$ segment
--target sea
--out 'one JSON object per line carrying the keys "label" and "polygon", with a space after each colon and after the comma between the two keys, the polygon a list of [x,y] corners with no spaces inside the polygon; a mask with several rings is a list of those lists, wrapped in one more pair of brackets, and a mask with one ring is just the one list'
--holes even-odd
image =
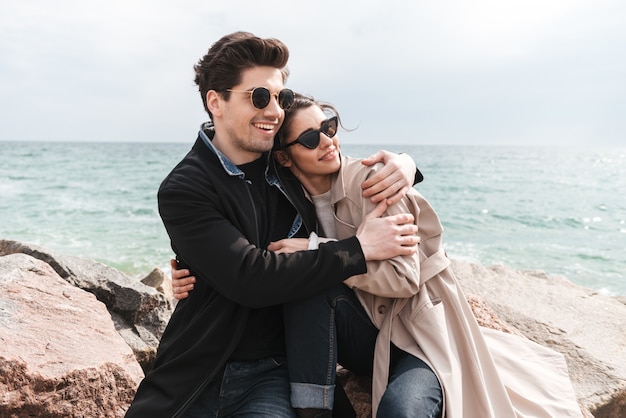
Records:
{"label": "sea", "polygon": [[[626,148],[522,147],[500,146],[372,145],[343,143],[342,153],[356,157],[365,157],[382,148],[411,155],[424,176],[424,181],[415,186],[433,205],[443,223],[445,248],[450,257],[486,265],[505,265],[518,270],[541,270],[550,276],[564,276],[575,283],[608,295],[626,295]],[[77,143],[0,141],[0,238],[38,245],[57,253],[96,260],[139,278],[157,267],[169,274],[169,260],[173,255],[168,238],[158,214],[156,193],[162,180],[191,147],[191,143]]]}

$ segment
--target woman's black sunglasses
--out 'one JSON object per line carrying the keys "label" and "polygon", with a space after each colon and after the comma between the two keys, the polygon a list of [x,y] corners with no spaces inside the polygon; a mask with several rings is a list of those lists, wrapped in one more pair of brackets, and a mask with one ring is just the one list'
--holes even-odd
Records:
{"label": "woman's black sunglasses", "polygon": [[257,87],[251,90],[238,90],[228,89],[225,91],[232,92],[246,93],[250,94],[252,105],[258,109],[263,109],[269,105],[272,96],[276,96],[279,106],[283,109],[287,109],[294,103],[294,92],[291,90],[286,88],[277,93],[271,93],[266,87]]}
{"label": "woman's black sunglasses", "polygon": [[299,143],[309,149],[313,149],[317,148],[320,142],[320,133],[322,133],[328,137],[331,138],[336,135],[338,126],[338,117],[335,116],[323,121],[319,129],[308,131],[299,136],[296,140],[283,146],[283,150],[297,143]]}

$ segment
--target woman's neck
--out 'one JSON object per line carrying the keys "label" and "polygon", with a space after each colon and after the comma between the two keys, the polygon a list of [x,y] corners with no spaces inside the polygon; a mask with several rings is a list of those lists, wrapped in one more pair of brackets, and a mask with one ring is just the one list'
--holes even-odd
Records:
{"label": "woman's neck", "polygon": [[296,176],[305,189],[309,194],[313,196],[320,195],[327,192],[331,189],[332,183],[332,175],[323,175],[305,176],[301,174],[296,174]]}

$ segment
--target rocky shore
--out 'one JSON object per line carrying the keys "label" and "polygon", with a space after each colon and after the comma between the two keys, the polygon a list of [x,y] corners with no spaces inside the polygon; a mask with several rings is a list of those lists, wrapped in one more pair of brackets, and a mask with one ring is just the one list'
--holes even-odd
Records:
{"label": "rocky shore", "polygon": [[[54,253],[43,248],[8,240],[0,240],[0,417],[44,416],[49,417],[122,417],[133,397],[136,387],[153,363],[157,344],[173,308],[168,278],[157,268],[140,281],[97,262]],[[523,335],[540,344],[551,347],[565,355],[581,409],[586,417],[626,417],[626,302],[626,298],[608,297],[575,285],[564,278],[548,276],[540,271],[517,271],[501,266],[486,267],[454,260],[453,268],[481,325]],[[341,372],[341,377],[360,417],[369,416],[368,381]]]}

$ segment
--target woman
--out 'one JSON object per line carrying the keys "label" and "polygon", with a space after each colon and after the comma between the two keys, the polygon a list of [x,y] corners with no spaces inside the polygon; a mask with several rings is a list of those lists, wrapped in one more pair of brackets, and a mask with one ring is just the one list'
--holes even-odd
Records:
{"label": "woman", "polygon": [[[399,257],[381,262],[368,262],[368,274],[352,277],[339,286],[308,300],[285,305],[286,339],[292,394],[292,404],[302,416],[331,416],[315,414],[331,409],[336,363],[358,373],[373,375],[372,408],[374,417],[429,416],[462,417],[581,417],[563,358],[560,354],[522,338],[479,327],[451,270],[441,242],[442,227],[434,210],[418,192],[413,189],[398,203],[387,208],[387,214],[412,212],[419,228],[420,250],[417,255]],[[333,106],[300,96],[286,113],[285,121],[277,137],[274,155],[277,163],[289,171],[279,171],[292,199],[305,199],[315,205],[319,224],[318,233],[328,238],[341,239],[354,234],[364,215],[371,211],[373,204],[362,197],[360,184],[379,168],[365,167],[358,160],[340,156],[337,132],[341,120]],[[315,248],[317,239],[314,235],[310,240],[281,240],[267,248],[272,251],[287,252]],[[443,405],[439,404],[439,387],[443,392]]]}
{"label": "woman", "polygon": [[[291,382],[291,401],[300,416],[308,416],[302,411],[308,409],[310,414],[332,409],[336,366],[337,362],[355,373],[371,376],[378,330],[354,292],[343,284],[307,300],[284,305],[287,353]],[[276,170],[291,197],[310,200],[315,206],[318,222],[318,234],[328,238],[337,238],[339,234],[355,235],[356,229],[347,217],[348,224],[336,225],[332,210],[335,203],[340,204],[343,194],[342,176],[338,176],[342,165],[336,133],[341,120],[332,105],[317,103],[312,99],[300,96],[286,113],[284,127],[276,136],[274,156],[277,163],[288,170]],[[442,398],[441,389],[437,376],[424,361],[403,351],[394,349],[390,380],[379,406],[376,397],[373,407],[383,417],[421,416],[428,417],[440,416]],[[417,275],[404,275],[399,281],[393,273],[393,280],[401,287],[393,296],[408,297],[418,292]],[[290,239],[271,244],[267,249],[279,252],[307,249],[310,243],[302,240]],[[408,260],[390,260],[376,266],[368,263],[368,272],[377,277],[376,286],[384,281],[385,266],[399,261],[402,267],[412,265]],[[362,283],[364,277],[353,277],[353,283]],[[364,198],[353,202],[363,209]],[[360,160],[350,159],[350,163],[361,167]],[[323,110],[331,114],[328,119]],[[359,181],[354,176],[351,181]],[[369,202],[366,207],[374,207]],[[419,411],[419,416],[411,411]]]}

